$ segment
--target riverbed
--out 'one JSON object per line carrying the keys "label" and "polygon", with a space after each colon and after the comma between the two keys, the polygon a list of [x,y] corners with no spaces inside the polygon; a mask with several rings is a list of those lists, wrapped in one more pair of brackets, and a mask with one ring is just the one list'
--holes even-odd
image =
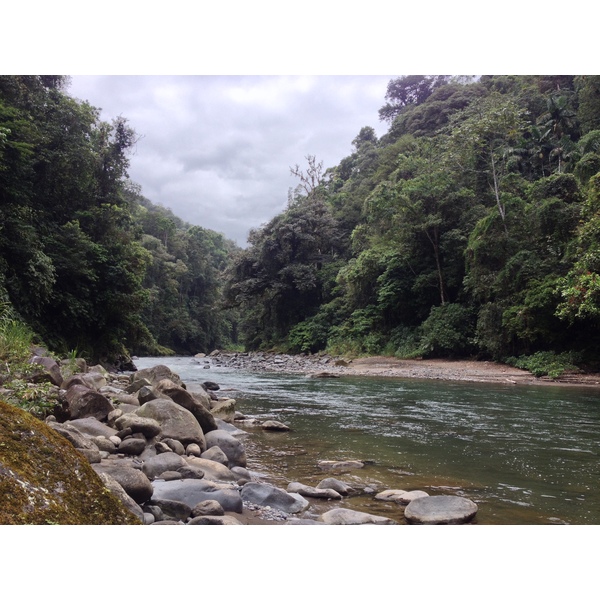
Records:
{"label": "riverbed", "polygon": [[[245,427],[249,434],[245,441],[250,469],[272,483],[285,487],[290,480],[313,485],[328,475],[317,466],[323,460],[364,460],[365,468],[336,476],[357,486],[379,491],[385,489],[424,490],[431,494],[449,493],[468,497],[479,505],[477,524],[600,524],[600,493],[597,488],[599,472],[598,450],[600,443],[600,390],[592,387],[561,386],[536,386],[353,375],[314,380],[301,374],[259,373],[219,366],[211,360],[186,357],[161,357],[136,359],[137,368],[163,363],[178,373],[190,387],[211,379],[222,387],[217,394],[237,399],[239,412],[262,419],[273,418],[287,423],[292,430],[286,433],[267,433],[257,428]],[[370,492],[343,501],[346,507],[402,520],[401,508],[376,500]],[[317,513],[331,508],[330,504],[315,502],[311,510]]]}

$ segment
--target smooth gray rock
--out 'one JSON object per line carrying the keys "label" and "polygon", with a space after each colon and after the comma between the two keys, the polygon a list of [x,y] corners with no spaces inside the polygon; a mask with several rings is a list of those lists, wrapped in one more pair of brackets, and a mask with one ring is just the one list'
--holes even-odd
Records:
{"label": "smooth gray rock", "polygon": [[191,514],[191,507],[185,503],[180,501],[162,498],[154,498],[150,501],[160,508],[164,516],[163,518],[185,521]]}
{"label": "smooth gray rock", "polygon": [[105,420],[114,407],[108,398],[98,392],[83,385],[73,385],[67,389],[64,396],[68,409],[68,413],[71,420],[79,419],[87,417],[93,417],[100,421]]}
{"label": "smooth gray rock", "polygon": [[129,438],[125,438],[120,444],[118,448],[118,453],[121,453],[134,456],[139,456],[143,452],[146,447],[146,443],[145,439]]}
{"label": "smooth gray rock", "polygon": [[68,422],[62,423],[63,424],[53,421],[48,421],[47,424],[55,431],[60,434],[72,444],[76,449],[86,449],[90,450],[97,449],[97,446],[89,438]]}
{"label": "smooth gray rock", "polygon": [[152,498],[152,502],[162,499],[175,500],[183,503],[190,507],[190,511],[201,502],[207,500],[214,500],[220,504],[225,511],[241,513],[243,509],[243,504],[242,499],[238,491],[229,487],[224,487],[205,479],[200,480],[194,479],[185,479],[178,481],[153,481],[154,492]]}
{"label": "smooth gray rock", "polygon": [[181,467],[178,471],[184,479],[203,479],[205,474],[203,470],[198,467],[188,465]]}
{"label": "smooth gray rock", "polygon": [[408,491],[400,490],[386,490],[379,493],[375,496],[375,499],[385,501],[392,501],[402,505],[408,505],[413,499],[430,496],[427,492],[419,490]]}
{"label": "smooth gray rock", "polygon": [[171,438],[179,440],[185,445],[192,443],[196,443],[203,449],[207,448],[203,432],[197,420],[191,412],[170,400],[160,398],[146,403],[135,411],[138,415],[156,420],[161,425],[162,435],[166,438]]}
{"label": "smooth gray rock", "polygon": [[139,370],[131,375],[131,383],[144,379],[148,382],[153,385],[157,383],[162,379],[169,379],[178,385],[184,385],[178,374],[174,373],[170,368],[165,365],[157,365],[155,366]]}
{"label": "smooth gray rock", "polygon": [[124,414],[115,420],[115,425],[118,430],[131,429],[132,433],[142,433],[146,438],[150,439],[160,434],[161,432],[161,427],[158,421],[154,419],[140,416],[139,414],[133,413],[127,413],[129,414]]}
{"label": "smooth gray rock", "polygon": [[249,482],[242,487],[241,494],[243,500],[255,504],[262,506],[268,506],[274,509],[293,514],[300,512],[308,507],[308,501],[298,494],[293,493],[289,493],[282,489],[268,484]]}
{"label": "smooth gray rock", "polygon": [[204,434],[210,431],[217,429],[217,425],[213,416],[205,407],[202,402],[194,398],[187,390],[168,379],[163,379],[156,384],[154,389],[159,393],[168,396],[175,403],[191,412],[197,420]]}
{"label": "smooth gray rock", "polygon": [[222,420],[228,423],[232,424],[234,420],[235,414],[236,401],[228,398],[224,398],[216,402],[212,402],[210,410],[214,417]]}
{"label": "smooth gray rock", "polygon": [[65,422],[74,427],[82,433],[93,437],[100,436],[109,438],[117,433],[117,430],[101,422],[97,419],[93,417],[84,418]]}
{"label": "smooth gray rock", "polygon": [[320,515],[319,520],[330,525],[364,525],[368,524],[373,525],[397,525],[398,523],[391,519],[363,512],[340,508],[336,508]]}
{"label": "smooth gray rock", "polygon": [[161,440],[174,452],[182,457],[185,453],[185,448],[183,444],[178,440],[176,440],[169,438]]}
{"label": "smooth gray rock", "polygon": [[478,511],[478,506],[472,501],[463,497],[446,495],[417,498],[409,503],[405,510],[405,517],[410,524],[459,524],[471,521],[476,515]]}
{"label": "smooth gray rock", "polygon": [[229,464],[229,460],[227,456],[219,446],[212,446],[200,455],[201,458],[218,462],[223,465],[228,466]]}
{"label": "smooth gray rock", "polygon": [[205,478],[212,481],[231,482],[237,482],[238,477],[226,466],[214,461],[196,457],[187,457],[186,460],[188,465],[201,469],[205,473]]}
{"label": "smooth gray rock", "polygon": [[152,485],[146,475],[141,471],[119,461],[104,461],[99,464],[93,464],[92,467],[98,474],[105,473],[109,475],[119,483],[130,497],[139,504],[141,504],[149,500],[153,493]]}
{"label": "smooth gray rock", "polygon": [[247,467],[247,459],[244,446],[239,440],[225,431],[219,430],[214,430],[205,434],[207,450],[213,447],[218,446],[224,453],[227,457],[228,461],[228,467],[238,466]]}
{"label": "smooth gray rock", "polygon": [[186,466],[186,462],[184,458],[172,452],[165,452],[149,458],[145,460],[143,465],[142,470],[148,479],[152,480],[159,476],[166,471],[177,471],[182,467]]}
{"label": "smooth gray rock", "polygon": [[340,500],[343,496],[332,488],[318,488],[302,484],[299,482],[290,482],[287,487],[287,493],[297,493],[303,496],[319,498]]}
{"label": "smooth gray rock", "polygon": [[223,516],[225,512],[222,506],[215,500],[204,500],[206,501],[199,502],[193,509],[191,513],[191,517],[205,516],[209,515],[216,516]]}
{"label": "smooth gray rock", "polygon": [[325,478],[317,484],[316,488],[321,489],[332,489],[336,491],[343,496],[345,496],[354,493],[356,490],[349,484],[334,478]]}
{"label": "smooth gray rock", "polygon": [[121,485],[108,473],[102,472],[97,474],[103,482],[106,488],[119,498],[129,511],[133,513],[141,522],[145,522],[144,514],[138,503],[134,501]]}

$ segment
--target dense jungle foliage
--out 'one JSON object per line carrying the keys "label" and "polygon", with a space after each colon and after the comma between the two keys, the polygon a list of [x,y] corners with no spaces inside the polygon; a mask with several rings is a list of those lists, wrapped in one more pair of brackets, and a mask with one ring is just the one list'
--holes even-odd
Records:
{"label": "dense jungle foliage", "polygon": [[60,76],[0,76],[0,343],[1,360],[15,345],[12,338],[42,342],[57,354],[77,353],[89,358],[110,362],[128,353],[200,352],[222,346],[231,339],[232,320],[227,311],[213,310],[220,298],[221,278],[234,244],[213,231],[184,223],[167,209],[152,204],[128,178],[128,154],[136,142],[136,134],[122,117],[111,123],[100,121],[98,109],[67,95],[68,78]]}
{"label": "dense jungle foliage", "polygon": [[379,140],[373,128],[363,127],[352,142],[352,153],[328,170],[311,154],[304,167],[291,167],[299,185],[288,193],[288,208],[251,234],[243,251],[215,232],[185,223],[165,208],[154,205],[128,177],[128,155],[137,137],[123,118],[106,124],[95,107],[68,96],[68,78],[57,76],[0,76],[0,325],[23,328],[58,353],[76,352],[110,361],[122,353],[195,353],[242,342],[248,349],[363,354],[383,353],[400,357],[469,356],[502,360],[542,370],[548,365],[595,364],[600,323],[600,76],[500,76],[464,77],[411,75],[390,80],[379,116],[389,127]]}
{"label": "dense jungle foliage", "polygon": [[387,133],[378,140],[372,127],[363,127],[352,143],[355,151],[328,170],[311,155],[305,168],[291,168],[300,185],[289,196],[289,208],[249,236],[249,247],[235,257],[224,293],[230,306],[238,307],[242,316],[240,328],[249,349],[274,348],[299,352],[384,353],[401,357],[471,356],[526,363],[528,357],[543,363],[570,365],[596,361],[600,314],[600,76],[484,76],[477,78],[441,76],[406,76],[391,80],[379,116],[390,125]]}

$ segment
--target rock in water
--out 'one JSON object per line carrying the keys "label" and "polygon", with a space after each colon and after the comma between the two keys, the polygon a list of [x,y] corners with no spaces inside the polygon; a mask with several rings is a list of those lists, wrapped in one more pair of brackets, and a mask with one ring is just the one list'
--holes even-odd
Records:
{"label": "rock in water", "polygon": [[337,508],[324,513],[319,517],[319,521],[332,525],[362,525],[366,524],[387,525],[394,525],[399,524],[391,519],[363,512],[351,510],[352,509]]}
{"label": "rock in water", "polygon": [[410,502],[405,511],[405,517],[409,523],[418,524],[457,524],[469,522],[474,518],[478,510],[478,505],[468,499],[457,496],[443,495],[418,498]]}
{"label": "rock in water", "polygon": [[138,519],[109,491],[84,457],[65,439],[45,424],[22,410],[0,401],[0,524],[132,524],[140,523]]}

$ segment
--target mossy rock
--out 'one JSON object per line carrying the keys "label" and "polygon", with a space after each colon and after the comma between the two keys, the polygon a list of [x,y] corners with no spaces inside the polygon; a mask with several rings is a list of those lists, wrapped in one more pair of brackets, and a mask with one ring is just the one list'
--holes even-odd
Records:
{"label": "mossy rock", "polygon": [[139,524],[139,520],[105,487],[84,456],[77,451],[70,443],[44,423],[21,409],[0,401],[0,525],[19,524],[68,524],[72,525]]}

